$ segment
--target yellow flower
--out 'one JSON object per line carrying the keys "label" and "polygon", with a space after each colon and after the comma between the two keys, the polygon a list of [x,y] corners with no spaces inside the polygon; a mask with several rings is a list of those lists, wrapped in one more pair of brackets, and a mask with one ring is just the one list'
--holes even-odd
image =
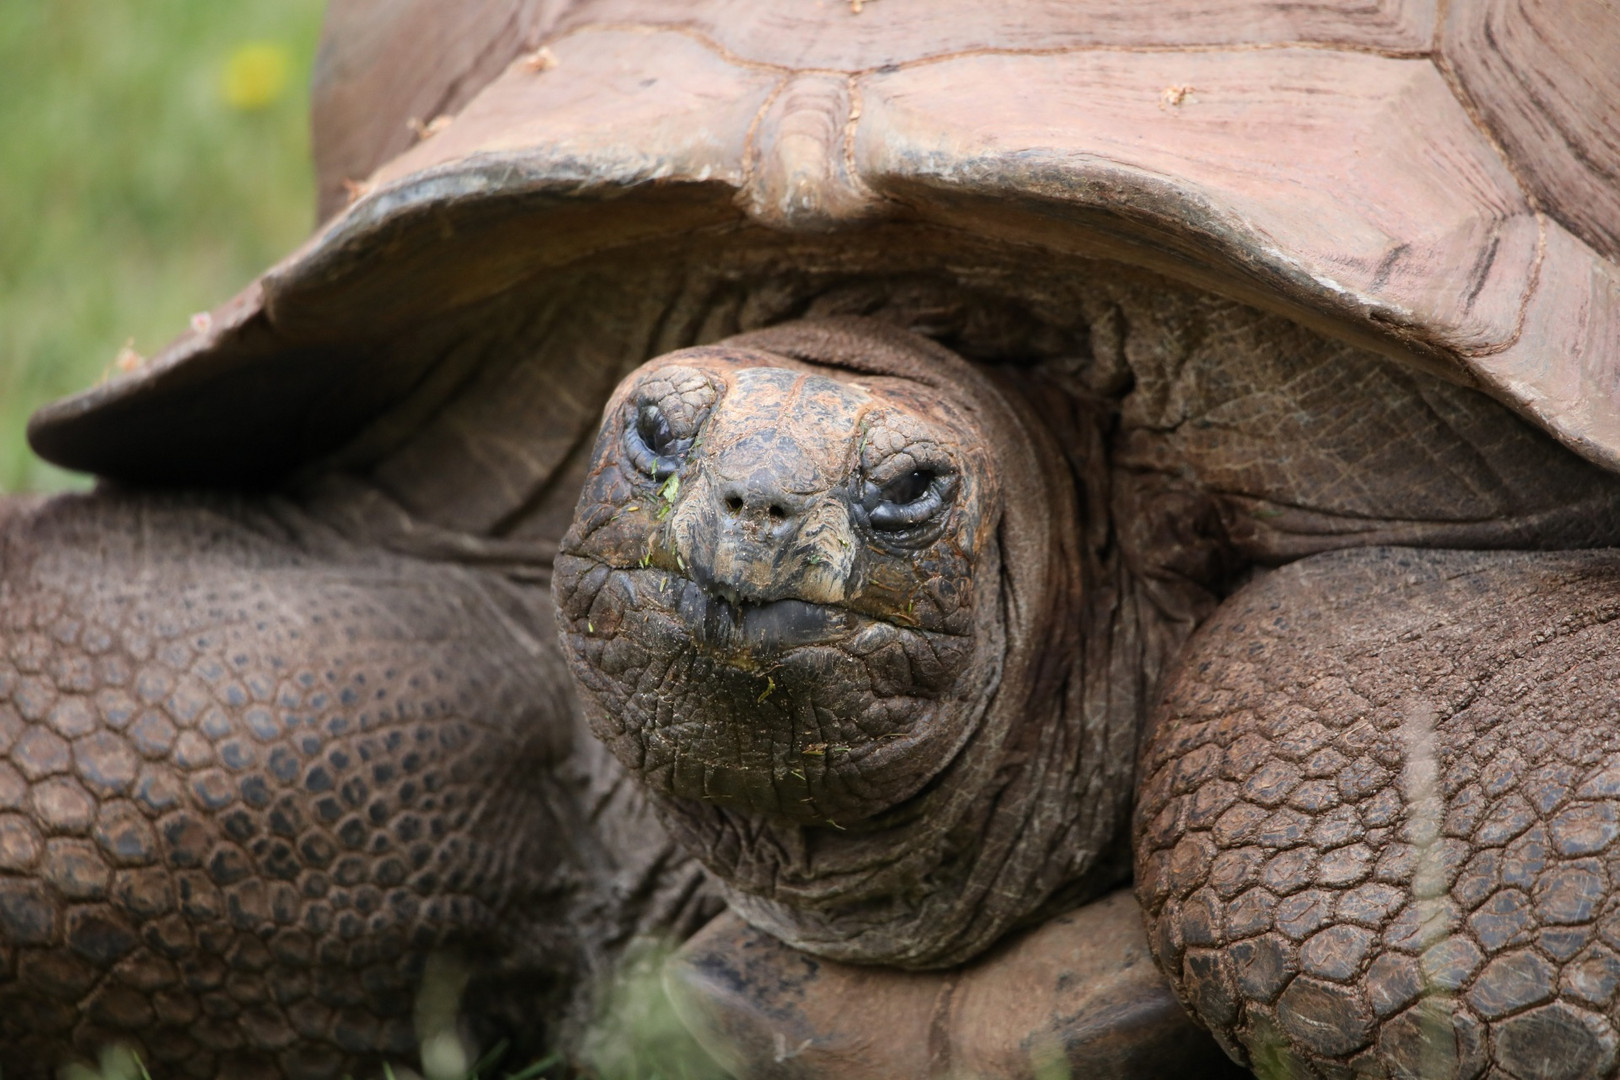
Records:
{"label": "yellow flower", "polygon": [[276,102],[286,90],[291,62],[287,48],[275,43],[259,42],[241,45],[229,57],[224,70],[221,89],[226,103],[232,108],[244,111],[262,109]]}

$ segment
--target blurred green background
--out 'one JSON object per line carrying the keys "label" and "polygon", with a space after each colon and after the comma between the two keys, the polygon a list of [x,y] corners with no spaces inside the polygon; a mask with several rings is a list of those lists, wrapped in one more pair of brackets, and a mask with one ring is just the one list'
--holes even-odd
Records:
{"label": "blurred green background", "polygon": [[148,356],[184,329],[191,313],[216,306],[304,238],[314,225],[314,197],[308,143],[308,85],[324,0],[260,0],[252,4],[214,0],[0,0],[0,491],[57,489],[89,482],[41,463],[27,448],[23,431],[29,412],[46,401],[92,384],[109,372],[126,341]]}

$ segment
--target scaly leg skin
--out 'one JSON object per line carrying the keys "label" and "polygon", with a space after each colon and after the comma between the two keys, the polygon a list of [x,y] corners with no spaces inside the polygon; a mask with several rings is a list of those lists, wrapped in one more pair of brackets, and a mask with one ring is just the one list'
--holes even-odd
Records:
{"label": "scaly leg skin", "polygon": [[1012,1080],[1067,1076],[1092,1080],[1159,1080],[1170,1076],[1215,1080],[1239,1074],[1205,1033],[1198,1031],[1151,963],[1138,906],[1123,890],[1012,937],[981,958],[949,972],[912,972],[819,960],[792,949],[727,913],[703,929],[665,966],[665,981],[682,1019],[708,1051],[741,1080],[876,1080],[977,1077]]}
{"label": "scaly leg skin", "polygon": [[1233,596],[1195,634],[1170,677],[1144,761],[1136,833],[1139,893],[1156,957],[1186,1003],[1237,1059],[1265,1077],[1600,1077],[1616,1069],[1620,930],[1620,551],[1480,554],[1369,548],[1309,558],[1268,575]]}
{"label": "scaly leg skin", "polygon": [[[379,1075],[382,1060],[414,1061],[413,1003],[427,956],[450,949],[475,972],[470,994],[526,1012],[528,1025],[502,1031],[534,1046],[568,1039],[534,1020],[579,1018],[584,973],[603,970],[637,918],[681,890],[681,861],[602,775],[586,775],[544,589],[351,543],[275,500],[102,495],[0,504],[0,1069],[8,1080],[50,1076],[65,1058],[90,1059],[107,1043],[133,1046],[158,1076],[311,1079]],[[644,838],[647,851],[606,852],[598,833],[614,826]],[[682,921],[674,903],[659,918]]]}

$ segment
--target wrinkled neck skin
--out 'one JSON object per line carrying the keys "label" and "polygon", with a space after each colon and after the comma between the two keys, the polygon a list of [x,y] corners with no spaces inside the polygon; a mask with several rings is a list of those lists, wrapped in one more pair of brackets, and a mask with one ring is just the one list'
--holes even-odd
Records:
{"label": "wrinkled neck skin", "polygon": [[[1024,393],[925,340],[855,319],[787,325],[658,359],[630,377],[611,400],[578,513],[555,565],[559,628],[594,731],[648,789],[668,829],[722,882],[732,907],[755,926],[818,956],[915,968],[947,967],[973,957],[1010,929],[1107,886],[1123,876],[1117,840],[1127,809],[1147,664],[1112,647],[1135,647],[1134,614],[1104,529],[1074,529],[1088,514],[1106,518],[1106,492],[1074,468],[1102,460],[1100,423],[1070,399]],[[1104,638],[1082,643],[1082,628],[1095,626]]]}

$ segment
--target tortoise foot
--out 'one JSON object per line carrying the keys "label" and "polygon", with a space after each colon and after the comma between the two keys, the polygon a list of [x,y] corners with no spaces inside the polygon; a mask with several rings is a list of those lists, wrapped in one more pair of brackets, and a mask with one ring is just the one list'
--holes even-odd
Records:
{"label": "tortoise foot", "polygon": [[665,964],[665,982],[682,1020],[710,1053],[742,1080],[806,1080],[823,1077],[853,1080],[964,1076],[998,1080],[1068,1076],[1104,1080],[1168,1077],[1221,1077],[1239,1074],[1208,1035],[1194,1025],[1152,963],[1138,906],[1127,891],[1121,891],[1016,936],[976,962],[946,972],[910,972],[824,961],[789,947],[727,913],[711,923]]}

